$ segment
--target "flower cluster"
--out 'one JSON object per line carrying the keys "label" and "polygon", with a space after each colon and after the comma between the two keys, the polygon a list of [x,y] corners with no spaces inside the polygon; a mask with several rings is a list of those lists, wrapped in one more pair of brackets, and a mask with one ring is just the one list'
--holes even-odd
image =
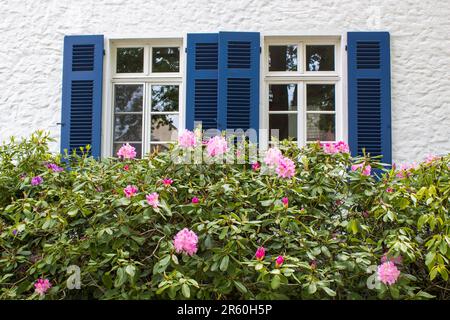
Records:
{"label": "flower cluster", "polygon": [[138,188],[136,186],[132,185],[128,185],[127,187],[122,190],[127,198],[131,198],[133,196],[138,192]]}
{"label": "flower cluster", "polygon": [[211,138],[210,138],[207,144],[207,152],[210,157],[213,157],[224,154],[228,151],[228,147],[226,139],[222,136],[215,136]]}
{"label": "flower cluster", "polygon": [[194,132],[187,130],[182,131],[184,132],[179,136],[178,140],[179,146],[186,149],[187,148],[194,147],[196,143],[195,135]]}
{"label": "flower cluster", "polygon": [[43,178],[40,176],[36,176],[32,178],[31,183],[34,187],[35,186],[39,185],[43,183]]}
{"label": "flower cluster", "polygon": [[263,247],[258,247],[256,251],[255,256],[257,260],[262,261],[264,259],[265,255],[265,248]]}
{"label": "flower cluster", "polygon": [[[396,177],[401,179],[409,177],[411,174],[411,170],[415,169],[417,166],[418,165],[414,162],[411,164],[401,164],[399,169],[398,170],[397,174],[396,172]],[[394,164],[394,168],[396,167]]]}
{"label": "flower cluster", "polygon": [[122,147],[118,150],[117,155],[119,158],[128,159],[133,159],[135,158],[137,154],[134,147],[126,143],[127,144],[122,145]]}
{"label": "flower cluster", "polygon": [[288,158],[283,156],[281,152],[278,148],[270,148],[266,153],[264,161],[269,168],[274,168],[279,177],[284,178],[292,178],[295,174],[295,164],[292,160]]}
{"label": "flower cluster", "polygon": [[369,164],[361,163],[360,164],[356,164],[351,166],[351,170],[353,171],[357,171],[357,170],[361,169],[361,171],[362,175],[366,176],[370,176],[371,172],[371,166]]}
{"label": "flower cluster", "polygon": [[335,143],[327,143],[321,144],[325,153],[328,154],[345,153],[349,153],[349,146],[343,141],[339,141]]}
{"label": "flower cluster", "polygon": [[198,238],[196,234],[192,231],[187,228],[184,228],[176,234],[175,238],[174,236],[173,244],[177,253],[179,253],[183,252],[190,256],[191,256],[197,252],[198,248],[197,249]]}
{"label": "flower cluster", "polygon": [[394,284],[398,279],[400,272],[392,261],[387,261],[378,266],[377,272],[378,278],[378,280],[385,284],[390,285]]}
{"label": "flower cluster", "polygon": [[53,163],[48,163],[46,166],[47,168],[52,170],[54,172],[60,172],[64,170],[63,168]]}
{"label": "flower cluster", "polygon": [[35,292],[41,295],[43,295],[51,288],[51,284],[49,280],[41,278],[37,280],[34,285],[35,289]]}
{"label": "flower cluster", "polygon": [[162,181],[163,185],[166,187],[170,186],[171,184],[172,186],[173,180],[169,178],[164,178]]}
{"label": "flower cluster", "polygon": [[158,193],[154,192],[150,194],[148,194],[146,195],[146,199],[148,204],[152,206],[153,208],[157,208],[158,207],[160,203],[159,202],[159,197]]}

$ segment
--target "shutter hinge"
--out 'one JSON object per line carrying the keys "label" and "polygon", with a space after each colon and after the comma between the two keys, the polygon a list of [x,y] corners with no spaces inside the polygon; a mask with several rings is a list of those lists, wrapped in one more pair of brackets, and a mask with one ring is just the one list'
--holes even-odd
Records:
{"label": "shutter hinge", "polygon": [[261,46],[259,49],[260,49],[260,55],[262,51],[262,50]]}
{"label": "shutter hinge", "polygon": [[185,49],[185,53],[187,53],[187,46]]}
{"label": "shutter hinge", "polygon": [[345,51],[347,51],[347,45],[345,45]]}
{"label": "shutter hinge", "polygon": [[107,55],[106,54],[105,49],[103,49],[103,56]]}

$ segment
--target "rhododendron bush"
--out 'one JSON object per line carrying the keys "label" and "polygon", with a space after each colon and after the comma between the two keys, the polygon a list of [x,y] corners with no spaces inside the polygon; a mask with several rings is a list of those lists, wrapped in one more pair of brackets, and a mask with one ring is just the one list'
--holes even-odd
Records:
{"label": "rhododendron bush", "polygon": [[[116,158],[97,160],[85,155],[70,155],[68,159],[48,152],[49,137],[40,131],[21,142],[13,140],[0,147],[0,299],[13,299],[283,299],[449,299],[448,275],[450,254],[449,175],[450,156],[429,156],[421,164],[396,164],[385,171],[377,158],[365,157],[351,158],[346,143],[324,144],[314,143],[300,149],[287,141],[253,159],[223,139],[218,137],[197,143],[195,133],[184,132],[178,145],[171,147],[171,153],[152,154],[143,159],[136,159],[133,147],[126,144]],[[212,162],[195,164],[174,161],[173,152],[192,152],[199,147],[204,156],[214,158]],[[246,161],[231,163],[224,158],[237,154]]]}

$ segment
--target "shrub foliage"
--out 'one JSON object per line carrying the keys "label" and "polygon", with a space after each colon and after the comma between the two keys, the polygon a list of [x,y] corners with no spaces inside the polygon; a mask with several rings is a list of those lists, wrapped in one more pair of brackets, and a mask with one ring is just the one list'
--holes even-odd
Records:
{"label": "shrub foliage", "polygon": [[[27,139],[9,142],[0,147],[0,298],[5,299],[357,299],[446,299],[450,298],[448,282],[450,251],[449,176],[450,154],[401,171],[383,170],[377,159],[369,157],[353,158],[347,153],[326,154],[318,142],[300,149],[285,140],[280,147],[282,153],[295,161],[296,173],[293,178],[283,179],[274,174],[262,174],[264,167],[254,171],[251,164],[175,164],[167,153],[152,154],[141,160],[104,159],[99,161],[85,155],[71,155],[68,160],[48,152],[48,134],[37,132]],[[193,256],[176,252],[173,241],[176,234],[186,227],[198,236],[198,250]],[[396,284],[387,285],[378,281],[377,270],[383,258],[395,260],[401,273]],[[378,175],[364,176],[360,170],[350,171],[351,166],[363,162],[378,170]],[[36,294],[34,285],[39,278],[48,279],[53,287],[44,295]],[[73,265],[79,268],[80,289],[68,288],[72,275]],[[159,206],[155,208],[147,203],[146,194],[159,193]],[[122,189],[133,184],[138,190],[134,196],[127,198]],[[255,253],[258,247],[265,247],[265,258],[256,260]],[[63,171],[48,169],[49,162],[64,167]],[[34,176],[42,176],[42,184],[31,183]],[[275,261],[280,254],[284,259],[282,266],[276,265]],[[161,183],[164,178],[173,179],[171,186]],[[288,204],[281,202],[286,196]]]}

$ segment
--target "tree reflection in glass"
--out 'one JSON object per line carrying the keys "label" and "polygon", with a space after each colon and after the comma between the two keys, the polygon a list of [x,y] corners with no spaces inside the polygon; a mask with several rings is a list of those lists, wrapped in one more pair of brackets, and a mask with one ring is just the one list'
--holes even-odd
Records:
{"label": "tree reflection in glass", "polygon": [[179,72],[180,51],[179,47],[153,47],[152,52],[152,72]]}
{"label": "tree reflection in glass", "polygon": [[297,57],[297,45],[275,45],[273,46],[269,46],[269,71],[297,71],[298,60]]}

